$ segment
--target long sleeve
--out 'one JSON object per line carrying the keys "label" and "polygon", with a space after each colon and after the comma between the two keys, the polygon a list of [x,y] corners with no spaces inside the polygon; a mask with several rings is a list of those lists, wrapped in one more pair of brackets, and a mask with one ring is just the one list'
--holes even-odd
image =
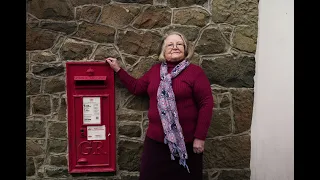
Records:
{"label": "long sleeve", "polygon": [[194,137],[203,140],[205,140],[212,117],[213,112],[213,106],[214,106],[212,93],[210,85],[210,83],[203,70],[201,70],[201,72],[197,75],[196,80],[194,86],[194,95],[199,111],[197,123],[195,132]]}
{"label": "long sleeve", "polygon": [[120,68],[120,69],[117,73],[118,76],[120,80],[123,84],[128,90],[130,92],[135,95],[141,95],[147,93],[147,90],[149,82],[149,77],[150,71],[151,69],[138,79],[135,78],[128,74],[124,69]]}

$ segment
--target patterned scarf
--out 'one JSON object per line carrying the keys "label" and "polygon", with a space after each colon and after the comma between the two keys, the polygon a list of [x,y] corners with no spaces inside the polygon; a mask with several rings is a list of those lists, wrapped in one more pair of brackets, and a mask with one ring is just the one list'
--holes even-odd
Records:
{"label": "patterned scarf", "polygon": [[167,63],[165,62],[162,63],[160,69],[160,75],[161,79],[159,87],[157,92],[158,106],[159,114],[161,119],[164,132],[165,136],[164,141],[165,144],[168,144],[171,154],[171,159],[174,160],[174,156],[180,157],[179,164],[184,166],[188,171],[190,173],[189,169],[186,163],[186,160],[188,157],[185,144],[181,126],[180,126],[178,114],[175,100],[175,96],[172,87],[172,78],[174,78],[190,64],[190,61],[184,60],[175,66],[171,73],[168,73],[167,67]]}

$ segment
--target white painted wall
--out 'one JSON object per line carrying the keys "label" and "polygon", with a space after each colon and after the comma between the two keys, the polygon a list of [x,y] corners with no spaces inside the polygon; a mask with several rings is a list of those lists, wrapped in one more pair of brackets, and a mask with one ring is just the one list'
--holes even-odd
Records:
{"label": "white painted wall", "polygon": [[256,64],[255,87],[254,103],[251,133],[252,146],[251,151],[251,180],[294,180],[294,138],[293,134],[294,122],[294,57],[293,53],[294,49],[294,0],[260,0],[259,5],[259,20],[258,39],[256,55]]}

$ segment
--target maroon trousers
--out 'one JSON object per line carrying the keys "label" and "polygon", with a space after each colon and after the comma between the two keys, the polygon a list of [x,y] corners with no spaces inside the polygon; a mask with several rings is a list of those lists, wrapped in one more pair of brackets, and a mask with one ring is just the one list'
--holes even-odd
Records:
{"label": "maroon trousers", "polygon": [[188,158],[186,162],[189,168],[190,174],[186,168],[179,164],[179,158],[175,158],[175,160],[171,160],[170,151],[168,145],[151,139],[146,136],[144,144],[144,147],[141,159],[140,174],[139,180],[202,180],[203,172],[202,174],[203,166],[203,153],[197,154],[193,152],[193,143],[187,143],[186,146],[188,154]]}

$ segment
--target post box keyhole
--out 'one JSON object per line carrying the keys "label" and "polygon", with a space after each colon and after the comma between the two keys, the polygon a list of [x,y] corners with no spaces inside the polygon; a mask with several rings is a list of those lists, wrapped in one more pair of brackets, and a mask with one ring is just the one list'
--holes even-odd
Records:
{"label": "post box keyhole", "polygon": [[83,128],[81,129],[80,130],[81,137],[85,137],[85,132]]}

